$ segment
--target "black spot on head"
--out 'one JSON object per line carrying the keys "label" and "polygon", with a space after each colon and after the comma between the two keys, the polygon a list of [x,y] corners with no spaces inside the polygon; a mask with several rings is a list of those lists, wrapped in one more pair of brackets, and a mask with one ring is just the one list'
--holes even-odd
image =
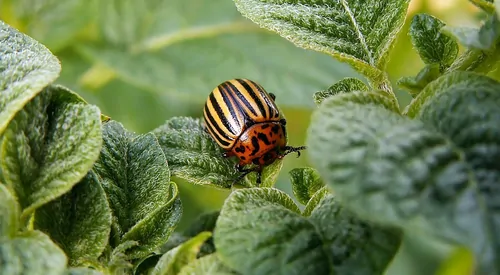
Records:
{"label": "black spot on head", "polygon": [[268,128],[269,127],[271,126],[269,124],[265,124],[261,126],[262,131],[263,130]]}
{"label": "black spot on head", "polygon": [[244,153],[245,151],[245,147],[242,145],[236,148],[235,149],[236,152],[240,153]]}
{"label": "black spot on head", "polygon": [[273,133],[277,134],[279,131],[280,125],[276,125],[278,124],[274,125],[271,129]]}
{"label": "black spot on head", "polygon": [[242,159],[240,160],[245,160],[247,159],[243,156],[239,157]]}
{"label": "black spot on head", "polygon": [[255,155],[260,149],[260,147],[257,137],[253,136],[251,139],[251,140],[253,147],[254,147],[252,152],[251,155]]}
{"label": "black spot on head", "polygon": [[259,140],[263,141],[265,145],[269,145],[271,144],[268,139],[266,135],[262,133],[259,133],[258,136]]}

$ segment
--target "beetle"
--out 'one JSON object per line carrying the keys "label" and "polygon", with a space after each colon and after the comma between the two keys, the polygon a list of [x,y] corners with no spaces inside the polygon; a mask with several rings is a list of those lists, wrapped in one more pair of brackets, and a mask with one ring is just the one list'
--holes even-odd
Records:
{"label": "beetle", "polygon": [[[261,175],[264,167],[271,164],[277,159],[281,159],[289,153],[296,152],[300,157],[300,151],[306,149],[306,146],[294,147],[287,145],[286,122],[275,103],[276,96],[271,93],[267,93],[262,86],[249,79],[231,79],[220,84],[209,94],[204,107],[204,129],[211,137],[225,152],[221,155],[226,158],[236,156],[239,160],[235,167],[241,174],[236,181],[241,179],[251,172],[257,172],[257,185],[261,184]],[[252,163],[257,167],[249,168],[244,168]]]}

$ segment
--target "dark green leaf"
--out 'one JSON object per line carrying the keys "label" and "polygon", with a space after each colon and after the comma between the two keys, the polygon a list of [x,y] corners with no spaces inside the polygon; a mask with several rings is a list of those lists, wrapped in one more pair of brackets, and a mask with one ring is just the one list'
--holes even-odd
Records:
{"label": "dark green leaf", "polygon": [[328,253],[320,236],[312,223],[300,215],[300,211],[289,196],[277,189],[271,188],[250,188],[233,191],[225,202],[219,217],[214,234],[214,241],[221,260],[231,268],[241,273],[252,274],[331,274],[331,266]]}
{"label": "dark green leaf", "polygon": [[19,212],[19,206],[15,199],[9,191],[5,185],[0,182],[0,239],[6,238],[10,238],[14,237],[17,232],[19,225],[18,226]]}
{"label": "dark green leaf", "polygon": [[227,275],[237,275],[237,273],[226,266],[221,262],[217,254],[218,253],[214,253],[200,258],[196,260],[191,262],[187,265],[181,269],[180,275],[204,275],[208,274]]}
{"label": "dark green leaf", "polygon": [[[422,108],[419,115],[420,119],[434,127],[449,138],[456,145],[462,149],[465,154],[465,159],[473,171],[475,180],[485,203],[485,208],[480,210],[485,212],[486,220],[481,224],[470,224],[470,231],[477,227],[473,232],[484,232],[488,244],[492,246],[493,255],[479,257],[482,265],[495,265],[498,273],[500,270],[500,222],[500,213],[499,209],[500,203],[500,168],[497,163],[500,158],[500,83],[485,76],[463,72],[461,77],[468,79],[468,85],[452,85],[434,95]],[[485,250],[484,245],[472,238],[472,243],[464,243],[473,247],[477,256]],[[480,200],[476,198],[479,204]]]}
{"label": "dark green leaf", "polygon": [[38,274],[56,275],[61,274],[65,271],[67,259],[63,251],[51,241],[49,237],[38,231],[29,231],[11,239],[0,238],[0,274],[19,275],[40,275]]}
{"label": "dark green leaf", "polygon": [[202,245],[212,234],[209,232],[201,232],[201,233],[190,239],[185,242],[179,246],[169,251],[162,256],[159,261],[155,267],[151,272],[151,275],[172,275],[179,274],[182,268],[191,262],[195,260],[199,252]]}
{"label": "dark green leaf", "polygon": [[424,67],[417,75],[416,77],[403,77],[398,80],[397,85],[409,91],[412,96],[415,97],[431,82],[437,78],[441,75],[440,68],[439,64],[429,64]]}
{"label": "dark green leaf", "polygon": [[106,192],[113,214],[113,221],[111,246],[115,247],[127,241],[138,241],[139,246],[128,249],[125,253],[131,258],[139,258],[143,257],[164,243],[179,221],[182,212],[176,184],[170,181],[170,174],[166,159],[155,136],[150,133],[137,136],[125,130],[122,125],[112,120],[104,125],[103,135],[104,143],[100,157],[94,167]]}
{"label": "dark green leaf", "polygon": [[[218,211],[211,212],[205,213],[196,218],[192,224],[184,231],[184,235],[188,237],[193,237],[204,231],[208,231],[213,233],[219,213]],[[213,253],[215,251],[215,247],[213,243],[213,239],[211,236],[203,245],[200,250],[198,257]]]}
{"label": "dark green leaf", "polygon": [[91,261],[96,261],[103,251],[108,242],[111,225],[111,210],[109,207],[106,196],[94,172],[90,171],[84,178],[67,193],[53,201],[48,203],[37,210],[35,216],[35,228],[47,233],[51,238],[55,242],[64,250],[69,259],[69,266],[79,266]]}
{"label": "dark green leaf", "polygon": [[292,185],[292,189],[295,197],[299,200],[299,202],[305,205],[318,190],[324,186],[324,185],[319,175],[315,169],[311,168],[295,168],[289,172]]}
{"label": "dark green leaf", "polygon": [[334,268],[334,274],[353,274],[360,275],[383,274],[385,270],[398,250],[400,245],[402,233],[398,230],[376,226],[360,220],[351,212],[343,208],[333,194],[326,194],[320,201],[311,213],[309,219],[316,227],[324,240],[325,244],[330,250],[330,255]]}
{"label": "dark green leaf", "polygon": [[57,59],[47,48],[36,41],[12,28],[0,20],[0,50],[2,57],[0,60],[0,134],[3,133],[9,122],[24,105],[34,97],[46,86],[56,79],[60,72],[61,67]]}
{"label": "dark green leaf", "polygon": [[392,1],[388,0],[375,0],[363,1],[359,0],[345,1],[284,0],[279,1],[255,0],[235,0],[236,6],[241,13],[262,27],[276,32],[300,47],[327,53],[343,61],[347,62],[371,79],[377,81],[384,77],[384,70],[388,60],[388,53],[404,21],[409,1],[405,0]]}
{"label": "dark green leaf", "polygon": [[468,48],[483,50],[488,51],[492,50],[495,46],[500,36],[500,23],[496,14],[487,18],[484,23],[479,29],[468,27],[444,27],[443,30],[447,33],[454,36],[460,43]]}
{"label": "dark green leaf", "polygon": [[[173,175],[184,179],[195,184],[209,185],[219,188],[230,188],[240,174],[233,166],[237,163],[234,159],[222,157],[222,150],[203,129],[203,125],[200,120],[186,117],[176,117],[169,120],[163,125],[152,131],[156,135],[166,157]],[[272,186],[276,180],[283,161],[277,160],[271,165],[266,167],[263,172],[261,186]],[[254,186],[256,181],[255,177],[255,173],[250,173],[240,184],[246,186]]]}
{"label": "dark green leaf", "polygon": [[346,93],[354,91],[369,91],[369,89],[364,82],[356,78],[347,77],[334,84],[325,90],[318,92],[314,94],[314,100],[318,106],[324,99],[339,93]]}
{"label": "dark green leaf", "polygon": [[[494,261],[495,253],[490,245],[489,234],[484,227],[486,217],[472,171],[463,154],[449,139],[427,127],[420,121],[403,117],[376,106],[361,105],[353,103],[338,104],[334,101],[326,101],[313,116],[308,138],[309,154],[313,163],[324,180],[339,196],[349,209],[364,219],[401,227],[409,231],[436,236],[448,241],[467,244],[474,247],[478,257],[484,262]],[[483,272],[490,273],[497,267],[483,265]]]}
{"label": "dark green leaf", "polygon": [[457,43],[451,38],[440,31],[445,25],[442,21],[428,14],[418,14],[413,17],[410,27],[409,33],[413,46],[415,47],[421,58],[426,64],[438,64],[444,67],[446,67],[453,63],[457,56],[459,48]]}
{"label": "dark green leaf", "polygon": [[15,117],[9,125],[5,133],[0,150],[2,162],[1,167],[6,184],[15,192],[23,211],[21,216],[25,221],[35,209],[67,192],[86,175],[98,157],[102,141],[101,135],[100,112],[97,107],[85,104],[75,98],[73,93],[59,86],[50,86],[29,102]]}

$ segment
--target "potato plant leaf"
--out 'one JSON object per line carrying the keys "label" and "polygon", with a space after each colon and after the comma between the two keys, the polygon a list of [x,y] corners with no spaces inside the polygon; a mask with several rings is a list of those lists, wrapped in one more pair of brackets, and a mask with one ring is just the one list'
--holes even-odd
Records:
{"label": "potato plant leaf", "polygon": [[494,13],[495,11],[494,0],[469,0],[471,3],[480,8],[486,12],[490,13]]}
{"label": "potato plant leaf", "polygon": [[298,199],[299,202],[305,205],[317,191],[323,187],[324,185],[319,175],[315,169],[307,167],[308,168],[297,168],[293,169],[289,172],[294,196]]}
{"label": "potato plant leaf", "polygon": [[470,27],[449,27],[447,26],[443,28],[443,31],[453,36],[463,45],[468,48],[482,50],[487,51],[491,51],[495,46],[500,36],[500,22],[496,14],[492,15],[494,16],[489,16],[480,28],[478,29]]}
{"label": "potato plant leaf", "polygon": [[[240,174],[234,167],[237,162],[235,158],[222,158],[223,151],[204,130],[202,120],[185,117],[174,117],[166,122],[165,124],[152,131],[156,135],[168,161],[171,170],[173,175],[184,179],[192,183],[197,184],[208,185],[219,188],[231,188],[232,184],[235,183]],[[266,167],[263,172],[261,186],[272,186],[275,182],[283,161],[277,160],[271,165]],[[254,186],[256,183],[255,173],[250,173],[239,184],[245,186]]]}
{"label": "potato plant leaf", "polygon": [[238,273],[232,270],[222,263],[217,254],[218,253],[215,253],[199,258],[189,263],[181,269],[180,275],[203,275],[207,274],[228,275],[238,275]]}
{"label": "potato plant leaf", "polygon": [[395,101],[381,93],[372,92],[352,91],[353,92],[337,94],[327,99],[332,100],[339,103],[344,102],[354,102],[365,105],[372,105],[372,104],[381,106],[393,112],[400,113],[399,107]]}
{"label": "potato plant leaf", "polygon": [[0,182],[0,238],[11,238],[15,236],[19,227],[18,219],[19,217],[19,206],[15,199],[5,185]]}
{"label": "potato plant leaf", "polygon": [[280,1],[272,0],[234,0],[239,11],[244,15],[262,27],[277,33],[300,47],[327,53],[343,61],[347,62],[369,78],[378,82],[385,77],[383,72],[388,60],[388,53],[392,46],[397,34],[403,25],[409,1],[405,0],[398,0],[394,1],[386,0],[381,1],[375,0],[364,1],[358,0],[324,1],[302,0],[284,0]]}
{"label": "potato plant leaf", "polygon": [[330,192],[327,186],[323,186],[323,187],[314,193],[314,194],[307,203],[305,207],[302,212],[302,215],[306,217],[310,216],[312,212],[319,204],[322,199],[328,194],[330,194]]}
{"label": "potato plant leaf", "polygon": [[44,232],[64,250],[69,259],[69,266],[78,266],[86,264],[90,262],[96,262],[98,258],[104,250],[108,242],[111,226],[111,211],[105,194],[96,174],[91,170],[85,177],[68,192],[60,197],[48,203],[37,210],[35,216],[35,228]]}
{"label": "potato plant leaf", "polygon": [[426,64],[439,64],[444,67],[451,65],[456,58],[459,50],[458,45],[452,38],[441,32],[441,30],[445,25],[442,21],[428,14],[417,14],[412,19],[409,32],[412,44],[415,47],[421,58]]}
{"label": "potato plant leaf", "polygon": [[0,60],[0,135],[2,134],[10,121],[23,106],[40,92],[45,87],[57,78],[61,70],[60,64],[57,58],[44,46],[33,39],[21,33],[0,20],[0,53],[2,58]]}
{"label": "potato plant leaf", "polygon": [[[487,213],[474,175],[463,151],[447,137],[418,120],[411,120],[374,105],[369,106],[352,103],[339,103],[328,99],[313,116],[308,138],[309,154],[313,163],[328,186],[334,190],[348,208],[363,219],[374,221],[378,223],[401,227],[408,231],[431,235],[449,242],[470,245],[481,260],[481,271],[492,274],[499,271],[498,262],[498,252],[494,249],[498,236],[490,234],[493,225],[489,219],[494,219],[496,213]],[[452,112],[452,117],[463,114]],[[458,102],[449,100],[452,106]],[[443,112],[450,111],[448,106]]]}
{"label": "potato plant leaf", "polygon": [[155,136],[151,133],[136,135],[127,131],[121,124],[114,121],[110,121],[104,125],[103,134],[104,144],[99,159],[95,164],[94,168],[107,195],[113,215],[112,237],[110,243],[115,249],[128,242],[135,242],[140,245],[122,249],[128,258],[140,258],[146,256],[165,242],[178,224],[182,212],[181,205],[176,184],[170,181],[170,173],[165,156]]}
{"label": "potato plant leaf", "polygon": [[415,97],[431,82],[436,79],[441,75],[440,68],[440,64],[429,64],[424,67],[415,77],[403,77],[398,80],[397,85],[404,89],[408,90],[411,95]]}
{"label": "potato plant leaf", "polygon": [[356,78],[347,77],[334,84],[323,91],[317,92],[314,95],[314,102],[318,105],[326,98],[334,95],[340,93],[346,93],[354,91],[369,91],[369,89],[364,82]]}
{"label": "potato plant leaf", "polygon": [[34,210],[67,192],[86,175],[98,157],[102,142],[101,134],[100,111],[96,106],[85,104],[75,98],[73,93],[60,86],[49,86],[26,105],[13,119],[5,132],[0,149],[0,157],[4,161],[0,164],[4,180],[9,188],[13,190],[23,210],[20,217],[25,221]]}
{"label": "potato plant leaf", "polygon": [[98,271],[94,269],[82,267],[74,267],[66,270],[65,275],[104,275],[103,273]]}
{"label": "potato plant leaf", "polygon": [[150,273],[152,275],[174,275],[179,274],[182,268],[188,264],[196,259],[201,247],[206,240],[213,235],[209,232],[202,232],[173,249],[164,254],[163,255],[158,262],[155,267]]}

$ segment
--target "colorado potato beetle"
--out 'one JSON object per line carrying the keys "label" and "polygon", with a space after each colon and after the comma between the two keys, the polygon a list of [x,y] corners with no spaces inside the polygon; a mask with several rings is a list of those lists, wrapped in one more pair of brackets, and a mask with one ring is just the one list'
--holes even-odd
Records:
{"label": "colorado potato beetle", "polygon": [[[275,103],[276,98],[274,94],[266,92],[263,87],[253,81],[246,79],[232,79],[219,84],[208,97],[204,107],[204,114],[205,130],[220,147],[224,150],[223,157],[229,157],[236,156],[239,160],[235,167],[242,174],[237,180],[241,179],[249,173],[257,171],[257,184],[261,184],[261,174],[264,167],[273,163],[276,159],[280,159],[292,152],[297,152],[300,157],[300,150],[306,149],[306,146],[295,147],[287,146],[286,121],[280,113]],[[245,165],[255,164],[256,168],[244,168]]]}

